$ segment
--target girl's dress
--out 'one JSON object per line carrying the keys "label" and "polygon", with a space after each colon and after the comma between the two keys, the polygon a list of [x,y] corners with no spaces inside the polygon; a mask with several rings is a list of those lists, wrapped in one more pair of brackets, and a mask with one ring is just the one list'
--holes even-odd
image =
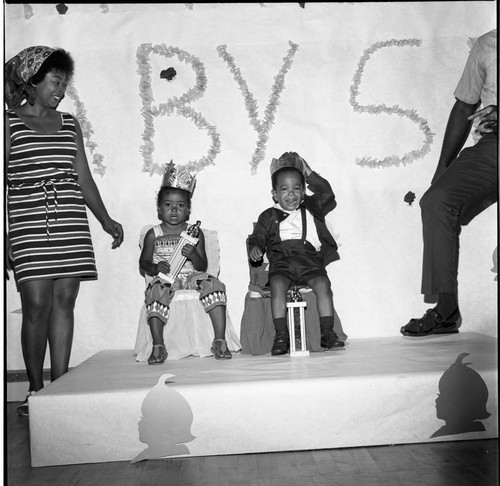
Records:
{"label": "girl's dress", "polygon": [[8,110],[11,149],[8,158],[7,176],[8,186],[8,216],[9,238],[13,255],[15,276],[18,285],[31,280],[77,277],[84,279],[97,279],[97,274],[93,248],[84,200],[73,165],[77,153],[76,132],[73,116],[67,113],[61,113],[62,126],[57,132],[50,134],[41,134],[29,128],[12,110]]}
{"label": "girl's dress", "polygon": [[[212,355],[211,348],[214,337],[213,327],[207,311],[216,303],[226,302],[224,286],[215,276],[219,270],[211,269],[214,259],[219,259],[219,249],[215,231],[203,230],[205,237],[205,246],[209,268],[205,273],[194,269],[191,262],[187,260],[172,286],[162,285],[161,277],[145,275],[146,284],[145,305],[141,310],[134,352],[137,356],[137,361],[146,361],[151,353],[152,339],[147,320],[148,314],[159,318],[166,323],[164,330],[164,338],[169,360],[180,359],[189,356],[207,357]],[[155,234],[155,248],[152,262],[157,263],[161,260],[169,261],[181,236],[164,235],[160,224],[153,227]],[[230,351],[235,352],[241,349],[241,344],[226,310],[226,341]],[[145,234],[146,228],[139,241],[141,246]]]}

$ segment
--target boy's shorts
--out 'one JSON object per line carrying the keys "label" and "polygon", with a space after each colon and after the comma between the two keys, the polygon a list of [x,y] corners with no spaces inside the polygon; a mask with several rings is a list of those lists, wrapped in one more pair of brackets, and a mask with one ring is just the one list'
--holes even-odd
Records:
{"label": "boy's shorts", "polygon": [[305,240],[285,240],[274,246],[273,249],[274,255],[270,263],[269,278],[279,275],[289,279],[292,283],[301,284],[306,284],[312,279],[318,277],[328,277],[324,263],[323,257],[320,253],[316,251],[312,244]]}

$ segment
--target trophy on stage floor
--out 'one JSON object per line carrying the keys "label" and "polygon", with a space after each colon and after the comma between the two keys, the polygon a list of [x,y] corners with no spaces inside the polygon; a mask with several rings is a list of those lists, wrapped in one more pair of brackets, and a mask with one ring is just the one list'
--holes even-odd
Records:
{"label": "trophy on stage floor", "polygon": [[186,260],[186,257],[182,255],[182,249],[186,244],[190,244],[196,246],[199,240],[198,236],[199,234],[201,222],[197,221],[194,225],[190,226],[187,230],[182,232],[180,236],[180,239],[169,262],[170,266],[170,270],[168,274],[165,274],[161,272],[158,275],[169,284],[173,284],[184,264]]}
{"label": "trophy on stage floor", "polygon": [[[291,301],[287,302],[286,306],[288,310],[287,315],[290,340],[290,357],[303,356],[309,356],[309,352],[306,345],[305,317],[304,313],[307,303],[303,299],[297,286],[293,285],[291,292]],[[299,331],[300,350],[297,350],[296,338],[297,340],[296,331]],[[295,311],[298,310],[299,326],[296,327],[295,322]]]}

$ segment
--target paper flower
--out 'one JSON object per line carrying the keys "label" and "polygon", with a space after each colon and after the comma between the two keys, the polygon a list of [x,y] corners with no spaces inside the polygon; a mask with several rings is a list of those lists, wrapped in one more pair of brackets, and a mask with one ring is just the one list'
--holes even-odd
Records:
{"label": "paper flower", "polygon": [[[143,106],[142,113],[144,120],[144,130],[142,136],[143,144],[139,150],[142,154],[144,163],[142,171],[151,174],[163,174],[163,166],[153,161],[155,128],[154,123],[155,117],[177,114],[191,120],[198,129],[206,131],[211,140],[211,145],[206,155],[196,160],[191,160],[177,167],[192,173],[197,173],[209,165],[214,165],[214,161],[220,150],[220,135],[215,126],[210,124],[201,113],[195,111],[189,105],[203,96],[207,85],[207,79],[204,64],[195,56],[186,51],[174,46],[143,44],[137,50],[137,61],[140,78],[139,88]],[[165,103],[153,104],[153,98],[150,57],[152,53],[170,58],[176,56],[178,60],[188,65],[193,69],[196,78],[195,85],[180,97],[173,97],[169,99]]]}
{"label": "paper flower", "polygon": [[404,202],[408,203],[411,206],[414,201],[416,197],[415,193],[414,193],[410,191],[404,196]]}
{"label": "paper flower", "polygon": [[358,63],[358,68],[353,78],[353,83],[350,88],[350,97],[349,101],[355,112],[370,114],[378,114],[385,113],[389,115],[396,115],[407,118],[418,125],[419,130],[424,134],[424,138],[422,146],[419,150],[413,150],[406,153],[401,157],[394,155],[388,156],[381,160],[369,157],[356,158],[356,164],[362,167],[379,168],[411,164],[415,159],[421,158],[430,152],[430,146],[433,142],[434,133],[430,129],[427,120],[421,117],[416,110],[404,109],[398,105],[388,106],[384,104],[376,105],[371,104],[367,105],[362,105],[356,100],[359,93],[359,87],[366,62],[368,61],[371,55],[381,48],[392,47],[405,47],[420,46],[422,41],[418,39],[406,39],[400,40],[392,39],[388,41],[382,41],[376,42],[365,50]]}
{"label": "paper flower", "polygon": [[24,14],[26,20],[30,19],[34,14],[33,13],[33,9],[31,5],[29,4],[23,4]]}
{"label": "paper flower", "polygon": [[67,12],[68,8],[64,3],[61,3],[56,5],[56,8],[59,14],[63,15]]}
{"label": "paper flower", "polygon": [[268,103],[264,111],[264,117],[259,119],[258,107],[256,99],[250,90],[246,81],[243,77],[241,71],[237,66],[234,57],[227,52],[227,45],[218,45],[217,50],[219,55],[227,65],[243,96],[246,110],[250,119],[250,123],[258,134],[257,146],[250,162],[252,176],[256,173],[258,165],[265,157],[266,149],[266,142],[268,141],[271,128],[274,123],[275,115],[278,106],[280,102],[280,96],[285,87],[285,75],[291,68],[294,56],[299,47],[291,41],[289,41],[290,48],[283,59],[283,63],[278,73],[275,77]]}
{"label": "paper flower", "polygon": [[66,94],[73,100],[76,111],[75,115],[81,127],[83,138],[86,140],[85,145],[89,150],[92,157],[92,163],[94,166],[93,172],[102,176],[106,173],[106,167],[103,163],[104,157],[100,154],[95,152],[97,144],[90,139],[94,131],[91,124],[86,116],[86,110],[84,104],[80,99],[77,91],[72,80],[67,88]]}
{"label": "paper flower", "polygon": [[165,70],[162,70],[160,74],[160,78],[162,79],[166,79],[167,81],[171,81],[175,77],[177,73],[173,67],[170,67]]}

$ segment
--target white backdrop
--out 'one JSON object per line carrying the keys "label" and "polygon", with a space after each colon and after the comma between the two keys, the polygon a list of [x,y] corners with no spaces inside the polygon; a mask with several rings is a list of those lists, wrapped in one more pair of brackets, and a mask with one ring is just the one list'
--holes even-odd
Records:
{"label": "white backdrop", "polygon": [[[392,336],[412,317],[420,316],[427,308],[420,294],[422,240],[419,201],[434,173],[448,116],[454,102],[453,93],[470,49],[470,40],[496,27],[496,2],[308,3],[302,9],[298,3],[204,4],[68,4],[68,11],[62,16],[52,4],[5,4],[5,59],[9,59],[27,46],[39,44],[66,48],[76,62],[75,91],[60,104],[60,109],[77,114],[84,123],[89,163],[111,216],[123,224],[126,237],[121,249],[110,251],[111,240],[89,213],[99,274],[99,281],[83,283],[77,303],[72,367],[102,349],[132,349],[145,285],[138,271],[138,238],[142,226],[156,222],[155,197],[162,177],[143,170],[173,160],[180,165],[192,161],[202,167],[193,200],[192,220],[200,219],[204,227],[218,230],[221,248],[221,279],[227,284],[230,316],[238,331],[249,278],[245,242],[259,213],[271,204],[269,166],[271,158],[295,150],[332,184],[339,206],[327,217],[339,244],[341,260],[329,266],[336,308],[349,338]],[[464,331],[476,331],[496,337],[497,307],[494,255],[497,245],[497,205],[493,205],[462,231],[459,288]],[[12,279],[7,282],[7,369],[24,369],[20,347],[20,300]],[[151,107],[171,103],[173,113],[151,117],[146,131],[143,111],[149,89]],[[160,72],[172,66],[178,73],[173,81],[160,80]],[[411,206],[402,200],[409,190],[418,198]],[[141,80],[138,61],[151,72]],[[259,139],[262,160],[253,159]],[[252,98],[258,106],[251,125]],[[196,86],[197,99],[185,93]],[[147,43],[159,51],[147,54]],[[188,57],[182,61],[173,49]]]}

